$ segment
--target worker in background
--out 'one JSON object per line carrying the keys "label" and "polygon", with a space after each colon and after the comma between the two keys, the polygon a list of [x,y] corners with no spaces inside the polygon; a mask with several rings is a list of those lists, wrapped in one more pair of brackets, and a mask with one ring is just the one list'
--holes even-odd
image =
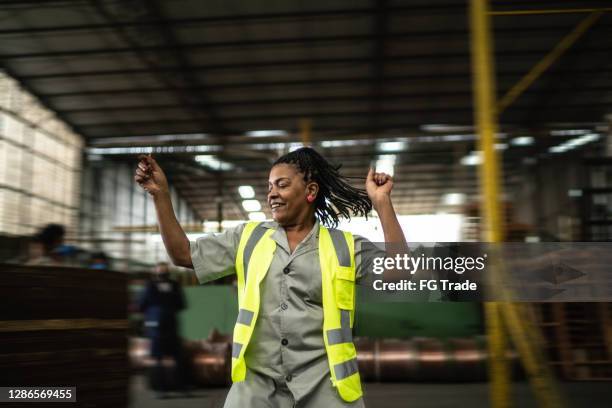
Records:
{"label": "worker in background", "polygon": [[[151,355],[155,360],[155,365],[151,373],[151,382],[152,388],[156,389],[158,398],[164,398],[172,385],[180,391],[185,391],[186,383],[186,374],[178,323],[177,314],[186,307],[183,294],[180,284],[170,278],[169,267],[167,263],[161,262],[155,266],[153,279],[148,282],[139,303],[139,307],[144,315],[145,332],[151,343]],[[172,376],[167,375],[167,371],[162,364],[165,357],[170,357],[174,360],[175,366]]]}
{"label": "worker in background", "polygon": [[45,265],[49,266],[56,265],[69,265],[74,263],[77,252],[73,246],[64,244],[65,232],[65,227],[59,224],[46,224],[32,239],[28,248],[28,258],[25,263],[27,265]]}
{"label": "worker in background", "polygon": [[191,244],[175,217],[164,172],[152,157],[142,155],[134,179],[153,197],[163,241],[170,257],[176,265],[193,268],[201,283],[222,277],[235,270],[238,278],[239,313],[233,333],[232,356],[232,385],[225,403],[225,408],[264,407],[299,407],[303,408],[336,407],[364,407],[362,391],[352,333],[355,316],[355,282],[361,282],[372,270],[366,266],[375,254],[367,239],[334,229],[341,218],[350,219],[351,214],[366,216],[374,206],[380,218],[386,242],[406,244],[390,198],[393,182],[390,176],[370,169],[365,180],[365,190],[352,187],[329,162],[312,148],[301,148],[279,158],[273,165],[269,173],[267,198],[274,221],[246,223],[219,234],[208,235]]}
{"label": "worker in background", "polygon": [[105,252],[95,252],[90,255],[88,266],[89,269],[104,270],[110,269],[110,261],[108,257]]}

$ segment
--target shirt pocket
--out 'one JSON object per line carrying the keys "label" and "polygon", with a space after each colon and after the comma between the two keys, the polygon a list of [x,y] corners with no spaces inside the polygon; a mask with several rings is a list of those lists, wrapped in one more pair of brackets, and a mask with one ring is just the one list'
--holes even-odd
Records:
{"label": "shirt pocket", "polygon": [[350,310],[354,310],[355,286],[355,270],[350,267],[337,266],[335,277],[335,288],[336,304],[339,309]]}

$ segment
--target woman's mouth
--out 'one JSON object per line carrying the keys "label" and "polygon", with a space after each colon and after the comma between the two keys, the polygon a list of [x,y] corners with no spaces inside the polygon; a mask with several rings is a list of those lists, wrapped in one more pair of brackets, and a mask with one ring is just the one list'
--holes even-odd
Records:
{"label": "woman's mouth", "polygon": [[272,203],[270,206],[270,207],[272,211],[273,212],[277,210],[281,207],[285,205],[284,203]]}

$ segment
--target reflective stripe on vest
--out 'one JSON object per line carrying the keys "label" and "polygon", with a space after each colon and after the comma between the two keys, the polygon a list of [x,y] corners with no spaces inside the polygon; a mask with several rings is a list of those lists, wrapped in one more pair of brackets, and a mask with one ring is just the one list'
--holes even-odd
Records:
{"label": "reflective stripe on vest", "polygon": [[243,381],[246,376],[246,366],[244,355],[252,334],[259,310],[260,299],[259,284],[265,277],[275,251],[276,244],[270,237],[275,230],[266,228],[257,223],[248,223],[242,233],[236,257],[236,267],[238,283],[239,314],[234,328],[232,348],[232,366],[231,375],[234,382]]}
{"label": "reflective stripe on vest", "polygon": [[[361,385],[357,363],[355,346],[352,342],[352,328],[354,320],[355,282],[354,238],[350,233],[321,226],[319,232],[319,255],[322,277],[323,325],[324,341],[328,358],[332,382],[342,399],[349,402],[354,401],[362,396]],[[251,222],[246,225],[241,237],[236,257],[236,269],[238,277],[239,314],[234,329],[232,351],[232,379],[235,383],[246,379],[246,366],[244,355],[256,323],[260,302],[259,284],[264,278],[271,263],[276,244],[271,238],[274,229],[263,227],[260,223]]]}

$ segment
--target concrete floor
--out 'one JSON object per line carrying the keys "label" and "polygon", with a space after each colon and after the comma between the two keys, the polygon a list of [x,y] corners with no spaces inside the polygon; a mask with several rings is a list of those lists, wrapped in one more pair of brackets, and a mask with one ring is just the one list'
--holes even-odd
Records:
{"label": "concrete floor", "polygon": [[[366,383],[364,388],[366,405],[370,408],[408,408],[488,408],[488,387],[487,383],[442,384],[400,383],[390,384]],[[196,408],[222,408],[227,392],[227,388],[209,389],[201,389],[192,392],[191,398],[186,398],[171,394],[169,398],[160,400],[154,398],[154,394],[146,387],[145,377],[140,376],[133,376],[131,383],[131,401],[130,408],[160,408],[165,407]],[[612,406],[612,384],[601,382],[574,382],[560,384],[571,408],[608,408]],[[513,388],[513,406],[521,408],[537,408],[528,384],[524,383],[514,383]]]}

